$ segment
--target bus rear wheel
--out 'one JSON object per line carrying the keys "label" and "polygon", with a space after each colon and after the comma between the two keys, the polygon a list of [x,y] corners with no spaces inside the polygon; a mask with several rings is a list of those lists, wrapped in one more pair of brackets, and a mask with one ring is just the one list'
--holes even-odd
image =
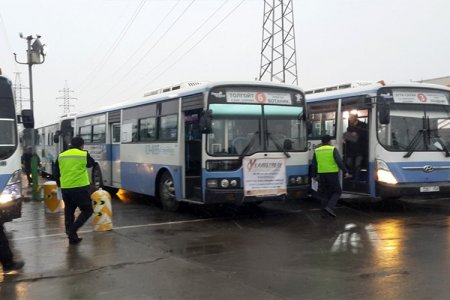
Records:
{"label": "bus rear wheel", "polygon": [[158,195],[164,210],[170,211],[174,211],[178,210],[180,203],[180,202],[176,200],[174,183],[171,175],[167,172],[165,172],[161,177],[159,183],[159,195]]}

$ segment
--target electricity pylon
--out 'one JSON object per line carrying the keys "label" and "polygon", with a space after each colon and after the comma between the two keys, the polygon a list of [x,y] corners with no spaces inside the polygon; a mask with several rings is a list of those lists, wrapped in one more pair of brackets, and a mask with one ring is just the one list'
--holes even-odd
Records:
{"label": "electricity pylon", "polygon": [[63,96],[55,98],[58,99],[63,99],[64,101],[62,105],[58,105],[62,107],[63,107],[63,114],[68,114],[70,111],[70,107],[74,107],[75,106],[70,104],[70,100],[77,100],[77,98],[71,97],[70,94],[71,93],[75,92],[74,91],[69,89],[68,86],[67,81],[65,81],[65,85],[63,89],[58,91],[61,93],[63,93]]}
{"label": "electricity pylon", "polygon": [[298,80],[296,58],[295,33],[294,30],[293,4],[293,0],[265,0],[264,9],[261,60],[259,80],[274,81],[298,85]]}

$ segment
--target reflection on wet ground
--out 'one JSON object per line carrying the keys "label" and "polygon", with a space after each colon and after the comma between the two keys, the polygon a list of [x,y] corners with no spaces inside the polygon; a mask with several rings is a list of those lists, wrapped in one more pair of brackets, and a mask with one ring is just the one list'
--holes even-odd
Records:
{"label": "reflection on wet ground", "polygon": [[0,299],[148,299],[153,298],[186,299],[254,299],[405,299],[444,298],[448,295],[446,283],[450,277],[450,263],[449,202],[437,199],[430,202],[416,201],[396,201],[389,203],[371,203],[363,199],[346,199],[341,207],[337,209],[338,218],[324,218],[315,199],[245,206],[222,205],[218,206],[183,205],[181,212],[165,212],[154,199],[121,190],[113,201],[113,232],[93,232],[91,223],[85,225],[80,233],[84,240],[77,247],[69,247],[65,236],[62,213],[47,214],[41,202],[28,202],[24,204],[23,217],[6,225],[13,246],[18,256],[25,259],[26,265],[22,273],[15,275],[0,275]]}

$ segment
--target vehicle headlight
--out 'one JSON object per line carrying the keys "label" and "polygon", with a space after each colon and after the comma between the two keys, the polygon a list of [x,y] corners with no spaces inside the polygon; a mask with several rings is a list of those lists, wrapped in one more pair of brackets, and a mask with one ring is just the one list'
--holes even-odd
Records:
{"label": "vehicle headlight", "polygon": [[227,179],[222,179],[221,182],[221,187],[223,188],[227,188],[230,184],[229,180]]}
{"label": "vehicle headlight", "polygon": [[398,182],[395,177],[390,170],[388,166],[384,161],[380,160],[376,160],[377,178],[379,182],[382,182],[390,184],[397,184]]}

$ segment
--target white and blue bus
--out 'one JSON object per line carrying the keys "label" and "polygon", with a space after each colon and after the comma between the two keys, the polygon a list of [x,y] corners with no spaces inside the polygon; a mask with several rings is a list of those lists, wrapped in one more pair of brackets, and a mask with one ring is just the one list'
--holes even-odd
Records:
{"label": "white and blue bus", "polygon": [[90,154],[98,163],[93,170],[93,179],[96,185],[122,189],[158,197],[166,210],[176,210],[181,201],[203,204],[216,203],[259,203],[266,200],[282,200],[289,196],[299,198],[306,194],[308,189],[308,159],[304,93],[297,87],[283,84],[252,82],[221,82],[201,84],[187,88],[176,86],[165,89],[137,101],[133,101],[76,115],[75,134],[82,137]]}
{"label": "white and blue bus", "polygon": [[70,142],[74,134],[74,120],[76,115],[74,112],[61,116],[57,122],[48,125],[37,127],[35,130],[35,142],[36,154],[39,156],[41,164],[41,175],[46,176],[52,176],[54,170],[53,169],[55,162],[59,154],[69,148]]}
{"label": "white and blue bus", "polygon": [[450,89],[444,86],[418,83],[396,83],[386,84],[381,81],[371,84],[340,85],[348,88],[337,88],[329,87],[306,92],[308,115],[312,129],[309,134],[310,150],[319,144],[321,136],[328,134],[334,138],[333,142],[343,155],[345,162],[346,148],[343,137],[347,129],[349,114],[357,113],[359,121],[367,123],[368,133],[368,142],[365,147],[365,157],[360,178],[343,179],[343,188],[344,192],[368,195],[372,197],[393,198],[410,195],[445,195],[450,193]]}
{"label": "white and blue bus", "polygon": [[15,218],[21,217],[21,196],[22,198],[20,151],[18,144],[17,118],[16,114],[11,81],[1,75],[0,70],[0,216],[1,222],[9,221]]}

